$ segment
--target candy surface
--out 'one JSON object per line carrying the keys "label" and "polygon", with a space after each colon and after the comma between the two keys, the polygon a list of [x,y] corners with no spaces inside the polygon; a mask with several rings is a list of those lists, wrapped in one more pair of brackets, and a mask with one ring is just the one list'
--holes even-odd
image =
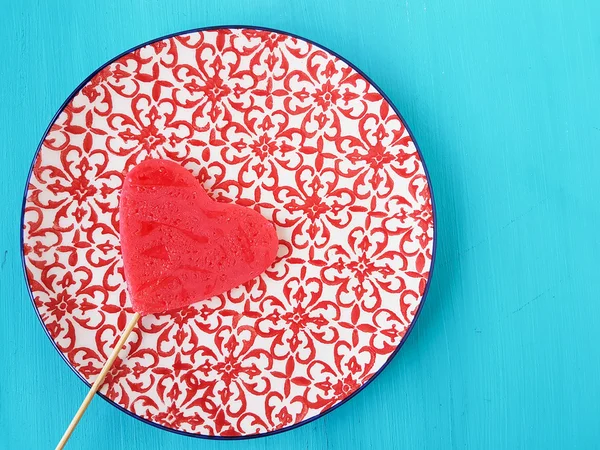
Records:
{"label": "candy surface", "polygon": [[227,291],[261,274],[273,263],[277,252],[278,241],[274,226],[254,210],[236,205],[216,202],[209,197],[191,173],[178,164],[170,161],[151,159],[139,164],[127,174],[120,197],[120,236],[126,279],[134,310],[143,314],[159,313],[177,309]]}

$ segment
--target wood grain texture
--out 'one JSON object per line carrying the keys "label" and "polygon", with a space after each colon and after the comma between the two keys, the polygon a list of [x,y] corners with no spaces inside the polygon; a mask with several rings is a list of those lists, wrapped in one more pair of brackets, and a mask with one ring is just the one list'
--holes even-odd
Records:
{"label": "wood grain texture", "polygon": [[600,3],[594,0],[547,0],[488,2],[465,1],[297,0],[293,2],[265,0],[178,1],[167,6],[162,2],[135,0],[89,2],[10,0],[0,4],[0,81],[0,207],[0,449],[52,448],[87,390],[53,349],[38,322],[25,289],[20,260],[19,221],[25,179],[37,144],[51,117],[75,86],[103,62],[140,42],[175,31],[217,24],[253,24],[283,29],[320,42],[352,61],[375,80],[402,112],[420,146],[431,175],[437,206],[439,248],[432,288],[416,328],[397,358],[363,393],[326,417],[293,431],[267,438],[235,442],[200,441],[161,431],[129,417],[103,401],[93,402],[67,448],[81,449],[291,449],[536,449],[597,448],[600,438],[600,281],[599,270],[600,173]]}

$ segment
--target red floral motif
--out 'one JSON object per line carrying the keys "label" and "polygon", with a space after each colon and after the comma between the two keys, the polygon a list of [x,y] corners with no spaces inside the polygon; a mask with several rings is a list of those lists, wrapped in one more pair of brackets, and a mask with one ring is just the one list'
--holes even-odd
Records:
{"label": "red floral motif", "polygon": [[147,157],[166,157],[177,161],[181,161],[189,156],[190,148],[187,140],[193,136],[192,126],[187,122],[176,118],[177,106],[170,100],[166,99],[156,102],[146,94],[140,94],[134,98],[131,104],[133,117],[123,113],[112,114],[108,117],[107,124],[116,133],[116,137],[109,137],[106,142],[108,150],[119,156],[125,156],[130,155],[125,164],[126,168]]}
{"label": "red floral motif", "polygon": [[143,317],[102,386],[102,393],[134,414],[168,428],[191,433],[223,437],[268,433],[312,418],[347,398],[378,372],[403,339],[421,303],[429,275],[433,249],[432,201],[422,161],[405,127],[383,96],[360,74],[339,58],[308,42],[276,32],[247,29],[224,29],[185,34],[143,46],[104,67],[77,93],[52,124],[35,161],[24,209],[24,255],[28,280],[37,309],[48,332],[71,366],[89,381],[93,381],[132,314],[125,285],[118,234],[118,200],[123,177],[132,165],[150,157],[172,158],[192,172],[214,199],[254,208],[276,225],[280,243],[277,261],[260,277],[221,295],[175,312]]}
{"label": "red floral motif", "polygon": [[325,411],[355,391],[363,383],[368,380],[369,376],[365,377],[352,373],[339,364],[333,364],[320,360],[316,360],[306,366],[306,372],[309,383],[315,389],[307,390],[303,396],[305,402],[310,409],[316,409],[321,411]]}
{"label": "red floral motif", "polygon": [[347,161],[353,164],[345,170],[340,164],[339,168],[346,173],[355,175],[354,190],[359,198],[370,198],[374,192],[381,197],[388,197],[395,188],[394,181],[397,176],[408,177],[415,175],[421,168],[416,149],[412,145],[412,141],[400,119],[396,116],[392,115],[385,118],[375,114],[366,114],[359,120],[359,136],[347,136],[340,140],[338,146],[347,152]]}
{"label": "red floral motif", "polygon": [[77,303],[74,298],[65,291],[62,291],[53,296],[49,297],[50,301],[45,304],[47,310],[58,322],[66,315],[71,315],[77,307]]}
{"label": "red floral motif", "polygon": [[301,154],[297,152],[298,147],[302,147],[304,141],[300,130],[289,127],[289,119],[286,115],[279,111],[252,121],[252,127],[241,127],[237,124],[233,123],[223,128],[221,136],[233,145],[223,147],[221,153],[223,161],[230,165],[241,165],[237,179],[221,187],[226,190],[231,183],[246,188],[260,182],[263,188],[272,189],[277,186],[279,181],[278,176],[280,169],[291,171],[297,170],[304,162]]}
{"label": "red floral motif", "polygon": [[52,208],[56,210],[53,219],[54,226],[61,228],[63,223],[70,222],[74,220],[78,223],[93,224],[97,223],[99,214],[115,213],[118,207],[118,201],[115,195],[119,190],[122,184],[122,173],[108,168],[108,157],[104,151],[98,150],[92,150],[86,154],[77,147],[67,146],[60,154],[60,166],[41,165],[42,159],[39,157],[32,176],[45,188],[42,189],[33,184],[28,193],[28,200],[31,204],[41,208]]}
{"label": "red floral motif", "polygon": [[261,302],[260,313],[256,322],[256,332],[261,336],[269,339],[271,343],[269,351],[273,358],[280,359],[286,359],[291,354],[295,360],[301,363],[305,363],[314,359],[316,355],[316,346],[320,343],[328,345],[335,343],[339,339],[336,323],[340,316],[340,309],[336,303],[322,298],[323,285],[319,279],[312,279],[304,280],[297,278],[289,278],[283,289],[284,299],[277,298],[272,296],[267,297]]}
{"label": "red floral motif", "polygon": [[324,282],[330,285],[337,286],[336,297],[337,303],[349,307],[358,302],[366,312],[374,312],[380,309],[382,304],[382,297],[383,293],[399,294],[406,289],[406,283],[402,273],[407,267],[407,260],[399,251],[389,250],[389,239],[384,230],[380,228],[367,232],[358,226],[349,232],[347,246],[341,245],[333,245],[325,252],[325,260],[321,262],[322,267],[321,274]]}
{"label": "red floral motif", "polygon": [[295,173],[295,186],[280,186],[275,189],[274,196],[277,202],[283,206],[283,211],[275,213],[273,217],[274,222],[281,227],[292,228],[292,242],[298,248],[305,248],[312,244],[319,248],[325,247],[329,242],[331,234],[331,228],[343,229],[350,224],[352,217],[351,205],[355,203],[355,195],[350,189],[338,186],[339,178],[338,174],[332,170],[326,170],[319,174],[310,166],[304,166]]}

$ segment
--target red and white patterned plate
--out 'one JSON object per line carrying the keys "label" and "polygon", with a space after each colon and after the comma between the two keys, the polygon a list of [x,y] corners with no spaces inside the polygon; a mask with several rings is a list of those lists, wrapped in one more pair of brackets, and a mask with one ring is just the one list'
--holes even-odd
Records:
{"label": "red and white patterned plate", "polygon": [[48,129],[35,157],[27,188],[23,214],[23,256],[30,292],[43,325],[66,362],[88,383],[93,381],[132,313],[124,284],[118,233],[118,198],[124,175],[135,163],[150,157],[170,158],[193,172],[213,198],[252,207],[276,224],[280,244],[277,262],[259,278],[229,292],[174,313],[143,317],[107,378],[100,393],[122,409],[157,426],[197,436],[230,437],[260,435],[293,427],[319,416],[352,396],[386,365],[410,329],[427,289],[434,249],[433,205],[424,164],[407,128],[389,101],[363,74],[340,57],[310,41],[274,30],[229,27],[197,30],[154,41],[115,58],[87,79],[65,103]]}

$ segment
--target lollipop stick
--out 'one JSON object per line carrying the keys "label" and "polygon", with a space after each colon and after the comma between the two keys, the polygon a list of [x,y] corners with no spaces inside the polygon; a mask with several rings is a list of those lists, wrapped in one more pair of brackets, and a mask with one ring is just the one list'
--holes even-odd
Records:
{"label": "lollipop stick", "polygon": [[130,321],[103,367],[100,373],[96,379],[78,410],[57,446],[55,450],[62,450],[95,394],[103,383],[104,379],[118,355],[133,329],[136,325],[140,317],[140,313],[136,313]]}

